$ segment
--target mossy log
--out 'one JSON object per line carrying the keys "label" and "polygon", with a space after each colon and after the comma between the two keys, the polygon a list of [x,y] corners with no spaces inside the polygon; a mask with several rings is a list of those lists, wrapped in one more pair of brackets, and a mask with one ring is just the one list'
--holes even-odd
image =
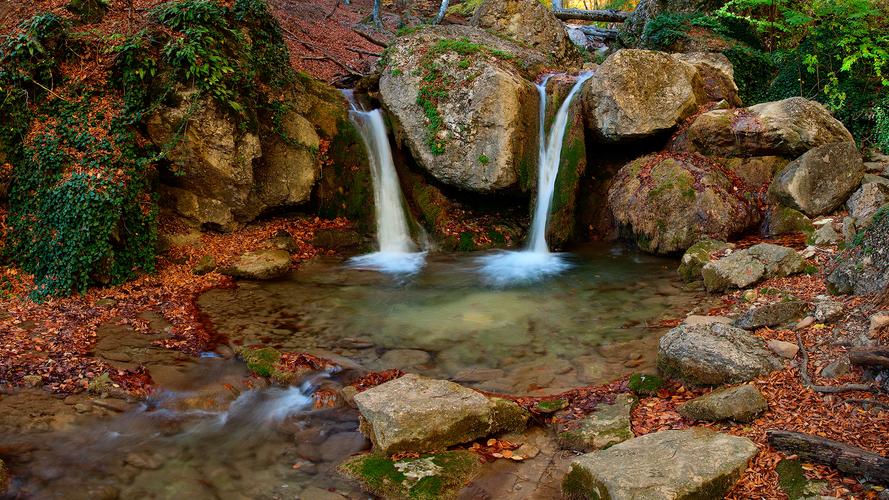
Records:
{"label": "mossy log", "polygon": [[552,12],[558,19],[565,20],[580,20],[606,22],[623,22],[628,18],[631,13],[626,11],[622,11],[611,9],[594,10],[572,9],[556,9]]}
{"label": "mossy log", "polygon": [[889,458],[843,443],[812,435],[795,432],[779,430],[772,430],[767,433],[769,445],[782,452],[798,455],[801,460],[830,466],[845,474],[857,477],[862,477],[881,484],[889,484]]}

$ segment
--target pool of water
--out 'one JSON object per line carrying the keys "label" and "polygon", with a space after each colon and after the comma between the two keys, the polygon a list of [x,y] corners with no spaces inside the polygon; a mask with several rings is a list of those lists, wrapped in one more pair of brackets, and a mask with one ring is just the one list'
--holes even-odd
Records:
{"label": "pool of water", "polygon": [[[249,374],[241,361],[212,357],[193,359],[151,345],[151,336],[101,327],[95,352],[125,368],[145,364],[160,387],[149,401],[125,404],[78,394],[61,400],[39,390],[23,390],[0,396],[0,457],[7,461],[16,479],[12,491],[23,498],[236,498],[366,498],[355,484],[338,476],[335,466],[348,456],[370,447],[358,430],[358,413],[350,407],[314,408],[313,395],[319,388],[334,392],[353,376],[367,370],[395,368],[453,380],[487,391],[516,394],[551,394],[580,385],[608,382],[625,374],[653,369],[658,338],[666,331],[656,323],[707,305],[702,295],[684,290],[675,273],[676,262],[632,252],[619,246],[584,246],[565,256],[571,267],[558,277],[522,286],[494,286],[479,273],[479,255],[430,254],[421,272],[395,277],[349,267],[344,260],[324,258],[307,263],[284,281],[240,283],[237,288],[210,290],[197,303],[224,343],[234,346],[264,344],[286,351],[304,351],[333,357],[347,369],[337,373],[319,373],[291,388],[272,387]],[[564,465],[542,454],[543,458],[522,464],[497,464],[468,490],[491,497],[510,497],[515,477],[559,476],[548,468]],[[535,498],[528,488],[543,488],[547,481],[530,479],[522,498]],[[555,484],[541,498],[553,495]]]}

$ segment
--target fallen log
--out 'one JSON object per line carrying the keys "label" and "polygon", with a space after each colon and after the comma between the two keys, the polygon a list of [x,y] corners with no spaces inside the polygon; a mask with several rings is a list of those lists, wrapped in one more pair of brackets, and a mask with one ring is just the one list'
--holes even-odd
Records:
{"label": "fallen log", "polygon": [[768,430],[767,435],[769,444],[777,450],[790,454],[798,455],[801,460],[827,465],[845,474],[866,479],[881,484],[889,484],[889,458],[843,443],[812,435],[795,432],[779,430]]}
{"label": "fallen log", "polygon": [[554,9],[553,13],[558,19],[565,20],[580,20],[606,22],[623,22],[629,17],[630,12],[611,9],[594,10],[572,9]]}
{"label": "fallen log", "polygon": [[875,346],[877,347],[862,348],[851,351],[848,355],[851,363],[858,366],[879,367],[885,369],[889,369],[889,346]]}
{"label": "fallen log", "polygon": [[615,29],[599,28],[591,26],[571,26],[590,37],[609,40],[613,40],[618,38],[619,31]]}

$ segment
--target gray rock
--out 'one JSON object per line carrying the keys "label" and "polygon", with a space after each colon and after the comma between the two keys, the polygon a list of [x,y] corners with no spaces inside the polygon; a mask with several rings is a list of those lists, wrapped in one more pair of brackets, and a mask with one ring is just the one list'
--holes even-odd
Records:
{"label": "gray rock", "polygon": [[751,247],[746,250],[750,255],[762,263],[764,266],[767,277],[784,277],[799,273],[803,271],[805,267],[805,263],[801,256],[792,248],[766,243],[761,243]]}
{"label": "gray rock", "polygon": [[684,418],[691,420],[700,420],[713,421],[732,420],[742,422],[749,422],[768,409],[768,403],[759,390],[752,383],[739,386],[719,389],[682,404],[677,410]]}
{"label": "gray rock", "polygon": [[885,292],[889,286],[889,206],[878,211],[873,217],[871,224],[854,237],[852,241],[841,254],[835,256],[831,262],[833,270],[827,277],[828,287],[835,293],[854,293],[858,295],[880,294]]}
{"label": "gray rock", "polygon": [[681,325],[671,330],[660,339],[657,363],[660,372],[667,377],[679,379],[688,384],[696,386],[747,382],[755,377],[780,368],[782,364],[766,346],[764,341],[738,328],[720,323],[694,326]]}
{"label": "gray rock", "polygon": [[687,52],[670,54],[675,58],[694,66],[701,77],[705,93],[711,102],[723,101],[733,107],[741,105],[741,100],[738,94],[738,88],[734,80],[734,74],[733,65],[725,55],[719,52]]}
{"label": "gray rock", "polygon": [[715,323],[719,323],[730,324],[733,322],[730,318],[723,316],[710,316],[692,315],[688,315],[682,323],[690,326],[703,325],[709,325]]}
{"label": "gray rock", "polygon": [[[875,183],[887,186],[889,186],[889,178],[882,175],[875,175],[871,173],[865,173],[862,180],[862,185],[869,183]],[[868,167],[865,167],[866,172]]]}
{"label": "gray rock", "polygon": [[557,440],[560,448],[582,452],[587,452],[600,449],[604,449],[634,437],[631,427],[630,417],[632,409],[638,401],[634,396],[627,394],[619,394],[613,404],[600,403],[596,407],[594,412],[581,419],[558,423],[556,429]]}
{"label": "gray rock", "polygon": [[843,355],[828,364],[821,370],[820,375],[827,378],[834,379],[841,377],[849,373],[852,368],[850,360],[847,355]]}
{"label": "gray rock", "polygon": [[[677,127],[681,121],[690,116],[707,100],[702,80],[695,66],[660,52],[634,49],[623,49],[612,55],[597,69],[596,74],[582,91],[582,95],[588,127],[604,140],[612,142],[641,139],[669,132]],[[637,78],[641,74],[646,74],[647,78]]]}
{"label": "gray rock", "polygon": [[702,427],[685,430],[672,430],[657,432],[632,439],[607,449],[581,456],[574,461],[562,484],[563,494],[570,499],[707,499],[720,498],[731,489],[758,451],[757,447],[750,439],[718,433]]}
{"label": "gray rock", "polygon": [[815,306],[815,311],[814,316],[817,321],[824,323],[831,323],[840,319],[845,311],[845,308],[843,303],[828,299],[821,299],[816,301]]}
{"label": "gray rock", "polygon": [[848,130],[819,103],[800,97],[796,97],[774,102],[768,102],[741,109],[715,110],[699,115],[675,144],[687,151],[723,157],[767,156],[772,155],[795,158],[818,146],[839,142],[855,142]]}
{"label": "gray rock", "polygon": [[832,224],[824,224],[812,234],[812,241],[815,245],[822,246],[830,246],[838,244],[842,239],[841,235],[835,231]]}
{"label": "gray rock", "polygon": [[820,146],[808,151],[792,162],[774,179],[769,189],[769,197],[782,204],[799,210],[811,217],[829,213],[841,206],[860,183],[864,174],[863,163],[854,142],[839,142]]}
{"label": "gray rock", "polygon": [[371,440],[378,452],[387,455],[399,452],[424,452],[441,449],[502,431],[519,431],[524,429],[529,414],[514,403],[499,399],[490,399],[475,391],[448,381],[431,379],[409,374],[355,395],[354,400],[362,416],[361,429]]}
{"label": "gray rock", "polygon": [[762,280],[773,277],[784,277],[802,272],[805,267],[805,262],[797,252],[789,248],[773,244],[761,243],[747,249],[734,252],[723,258],[706,264],[701,271],[707,291],[720,291],[730,288],[745,288]]}
{"label": "gray rock", "polygon": [[850,245],[853,241],[857,232],[855,221],[856,220],[852,217],[847,216],[843,218],[842,227],[843,240],[846,245]]}
{"label": "gray rock", "polygon": [[768,326],[770,327],[790,323],[807,315],[810,308],[808,304],[798,301],[782,301],[768,304],[751,308],[747,312],[734,322],[734,326],[750,330]]}
{"label": "gray rock", "polygon": [[245,253],[238,257],[233,264],[220,270],[221,273],[233,277],[246,279],[267,280],[279,278],[286,274],[291,269],[291,258],[289,253],[283,250],[275,249],[262,249]]}
{"label": "gray rock", "polygon": [[702,279],[701,271],[706,264],[710,262],[710,256],[715,253],[729,249],[735,245],[724,242],[710,239],[706,239],[696,243],[689,248],[682,257],[678,272],[684,281],[689,282],[697,281]]}
{"label": "gray rock", "polygon": [[864,226],[868,224],[875,213],[882,207],[889,204],[889,183],[868,182],[861,185],[861,187],[850,196],[846,204],[850,216],[855,218],[859,225]]}
{"label": "gray rock", "polygon": [[797,344],[774,339],[767,340],[767,345],[770,350],[782,358],[792,359],[797,355],[799,348]]}
{"label": "gray rock", "polygon": [[786,234],[803,232],[810,233],[815,230],[811,220],[807,216],[801,212],[791,208],[778,205],[771,205],[765,213],[762,229],[763,236],[771,237]]}

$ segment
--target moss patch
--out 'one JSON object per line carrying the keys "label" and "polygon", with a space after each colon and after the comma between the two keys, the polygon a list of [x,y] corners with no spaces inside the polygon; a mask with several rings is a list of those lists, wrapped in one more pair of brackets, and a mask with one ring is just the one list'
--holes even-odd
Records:
{"label": "moss patch", "polygon": [[655,394],[664,384],[664,380],[659,376],[651,374],[640,374],[632,374],[629,378],[628,386],[630,390],[639,395],[648,395]]}
{"label": "moss patch", "polygon": [[535,406],[535,410],[541,413],[547,414],[556,412],[565,408],[568,406],[568,401],[563,399],[556,399],[558,400],[539,401]]}
{"label": "moss patch", "polygon": [[794,500],[819,495],[826,484],[824,481],[811,481],[806,477],[802,467],[802,463],[798,460],[793,460],[785,459],[778,463],[776,467],[776,471],[779,476],[779,486],[787,495],[790,500]]}
{"label": "moss patch", "polygon": [[338,467],[340,472],[360,482],[365,490],[375,495],[389,499],[409,499],[426,500],[455,498],[458,492],[476,476],[482,466],[476,454],[465,451],[449,451],[440,453],[423,455],[417,458],[407,458],[395,461],[387,457],[370,454],[357,456],[349,459]]}
{"label": "moss patch", "polygon": [[246,363],[249,370],[257,375],[264,377],[271,377],[275,370],[274,368],[281,357],[281,353],[273,348],[254,348],[248,347],[239,350],[238,354],[241,358]]}
{"label": "moss patch", "polygon": [[597,483],[589,472],[579,466],[572,464],[571,468],[564,478],[562,484],[562,492],[565,498],[572,500],[598,500],[603,498]]}

